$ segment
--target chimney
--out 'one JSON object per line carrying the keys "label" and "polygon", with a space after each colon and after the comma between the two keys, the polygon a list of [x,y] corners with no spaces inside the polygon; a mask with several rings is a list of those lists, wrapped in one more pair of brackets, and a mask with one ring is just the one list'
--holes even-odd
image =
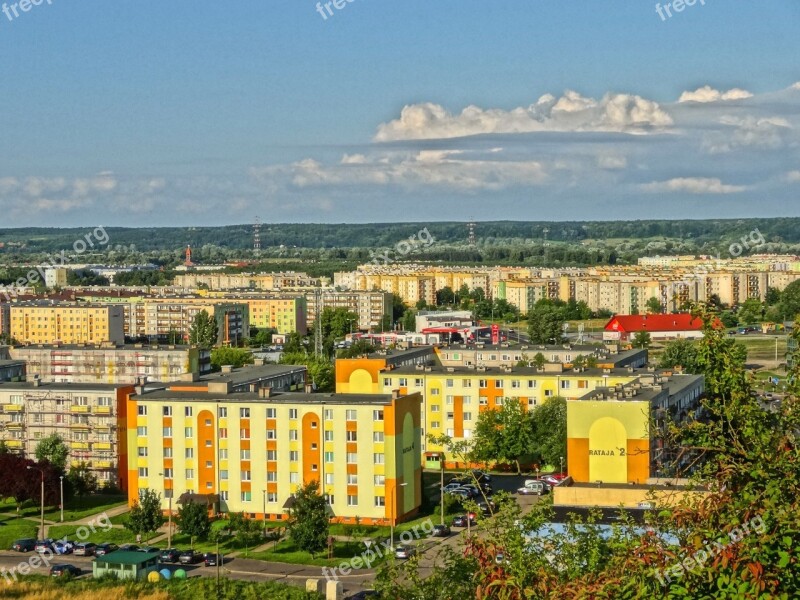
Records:
{"label": "chimney", "polygon": [[221,372],[224,374],[229,374],[233,372],[233,365],[222,365],[221,368]]}
{"label": "chimney", "polygon": [[313,385],[314,384],[306,382],[304,387],[306,395],[307,394],[312,394],[313,392]]}
{"label": "chimney", "polygon": [[258,390],[259,398],[266,399],[271,397],[272,393],[272,388],[269,386],[264,386],[266,387],[262,387]]}

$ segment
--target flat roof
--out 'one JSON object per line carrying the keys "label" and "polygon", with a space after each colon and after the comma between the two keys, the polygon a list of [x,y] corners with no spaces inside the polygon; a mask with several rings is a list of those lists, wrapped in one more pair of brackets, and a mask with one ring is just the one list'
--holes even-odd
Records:
{"label": "flat roof", "polygon": [[[146,392],[141,395],[133,395],[132,399],[140,402],[153,401],[183,401],[217,403],[221,402],[234,403],[289,404],[318,404],[353,405],[362,404],[371,405],[390,405],[394,396],[390,394],[346,394],[324,393],[282,392],[273,392],[269,398],[261,397],[258,392],[219,393],[180,391],[173,391],[169,389]],[[416,394],[407,394],[411,396]]]}
{"label": "flat roof", "polygon": [[0,368],[6,367],[21,366],[25,365],[25,360],[15,360],[11,359],[5,360],[6,359],[0,361]]}
{"label": "flat roof", "polygon": [[157,561],[159,555],[154,553],[147,553],[135,551],[123,551],[117,550],[101,556],[95,557],[94,562],[111,564],[134,565],[141,565],[154,559]]}
{"label": "flat roof", "polygon": [[133,387],[133,384],[112,384],[90,383],[40,382],[36,386],[32,380],[23,382],[0,382],[0,390],[29,390],[38,389],[54,391],[66,391],[70,392],[85,391],[104,391],[129,387]]}
{"label": "flat roof", "polygon": [[181,344],[168,345],[168,344],[151,345],[147,344],[110,344],[106,345],[90,344],[27,344],[14,346],[13,350],[32,350],[55,351],[59,350],[80,351],[122,350],[135,351],[164,351],[187,350],[198,347],[189,345]]}
{"label": "flat roof", "polygon": [[246,365],[243,367],[233,369],[230,373],[216,372],[202,375],[195,382],[174,382],[173,385],[178,385],[183,384],[188,385],[201,383],[220,382],[228,382],[234,385],[247,383],[262,378],[269,378],[289,374],[308,371],[306,365],[289,365],[267,364],[265,365]]}

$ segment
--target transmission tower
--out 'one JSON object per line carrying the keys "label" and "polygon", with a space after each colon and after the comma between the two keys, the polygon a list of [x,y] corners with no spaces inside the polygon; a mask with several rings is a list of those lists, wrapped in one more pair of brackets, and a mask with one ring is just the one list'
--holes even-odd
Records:
{"label": "transmission tower", "polygon": [[315,291],[315,309],[316,315],[314,325],[314,348],[315,356],[318,357],[322,354],[323,347],[322,330],[322,315],[321,298],[322,294],[321,289],[317,288]]}
{"label": "transmission tower", "polygon": [[468,229],[468,243],[471,247],[476,245],[476,235],[475,231],[476,227],[476,224],[472,218],[467,225]]}
{"label": "transmission tower", "polygon": [[253,246],[254,254],[259,255],[261,248],[261,243],[260,236],[261,222],[259,217],[256,217],[255,222],[253,226]]}

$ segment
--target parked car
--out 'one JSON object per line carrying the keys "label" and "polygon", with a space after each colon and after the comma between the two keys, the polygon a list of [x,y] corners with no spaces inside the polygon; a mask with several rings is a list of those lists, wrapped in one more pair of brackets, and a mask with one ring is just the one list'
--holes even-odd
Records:
{"label": "parked car", "polygon": [[96,544],[89,542],[85,543],[80,543],[75,546],[74,551],[74,555],[79,556],[92,556],[95,554]]}
{"label": "parked car", "polygon": [[367,600],[370,598],[378,598],[378,592],[374,590],[365,590],[356,593],[350,596],[348,596],[346,600]]}
{"label": "parked car", "polygon": [[164,549],[160,554],[159,561],[163,563],[169,562],[170,563],[174,563],[178,562],[181,552],[181,551],[175,548]]}
{"label": "parked car", "polygon": [[478,507],[481,511],[484,517],[487,517],[492,515],[496,512],[497,508],[496,504],[490,500],[488,502],[482,501],[478,503]]}
{"label": "parked car", "polygon": [[57,540],[54,545],[55,553],[58,555],[62,555],[71,554],[74,548],[74,544],[71,541]]}
{"label": "parked car", "polygon": [[563,480],[563,478],[559,478],[559,476],[555,475],[547,475],[549,476],[542,477],[541,480],[548,484],[552,486],[556,486],[560,484]]}
{"label": "parked car", "polygon": [[37,540],[34,550],[38,553],[46,553],[44,552],[53,553],[54,551],[54,540],[50,539],[43,540]]}
{"label": "parked car", "polygon": [[205,567],[215,566],[224,564],[223,556],[215,553],[205,553],[203,556],[203,562]]}
{"label": "parked car", "polygon": [[70,576],[76,577],[82,574],[82,569],[71,564],[56,564],[51,567],[49,573],[50,575],[55,577]]}
{"label": "parked car", "polygon": [[147,547],[140,547],[137,551],[142,553],[155,554],[160,554],[161,550],[159,548],[146,546]]}
{"label": "parked car", "polygon": [[451,481],[442,488],[445,492],[445,493],[449,493],[453,490],[460,488],[463,484],[461,481]]}
{"label": "parked car", "polygon": [[416,552],[414,548],[410,546],[406,545],[400,545],[395,548],[395,557],[399,559],[407,559],[412,557]]}
{"label": "parked car", "polygon": [[36,540],[31,538],[25,538],[14,541],[11,547],[11,551],[22,552],[26,552],[33,551],[36,546]]}
{"label": "parked car", "polygon": [[433,537],[446,537],[451,534],[451,530],[449,526],[440,524],[433,527],[433,531],[431,535]]}
{"label": "parked car", "polygon": [[[468,523],[468,519],[467,515],[460,515],[453,518],[452,525],[455,527],[467,527]],[[469,525],[474,527],[477,523],[473,516],[472,518],[469,518]]]}
{"label": "parked car", "polygon": [[488,483],[492,480],[491,476],[487,473],[483,471],[479,470],[473,470],[472,473],[473,476],[479,483],[484,482]]}
{"label": "parked car", "polygon": [[550,492],[550,486],[546,483],[542,481],[534,481],[530,482],[526,482],[526,485],[517,489],[517,493],[521,495],[536,495],[540,496]]}
{"label": "parked car", "polygon": [[200,552],[192,550],[188,550],[181,553],[179,557],[179,564],[195,564],[203,560],[203,556]]}
{"label": "parked car", "polygon": [[139,550],[139,546],[135,544],[124,544],[118,547],[119,551],[130,552],[134,552]]}
{"label": "parked car", "polygon": [[95,556],[103,556],[119,549],[120,547],[113,543],[102,543],[95,548]]}

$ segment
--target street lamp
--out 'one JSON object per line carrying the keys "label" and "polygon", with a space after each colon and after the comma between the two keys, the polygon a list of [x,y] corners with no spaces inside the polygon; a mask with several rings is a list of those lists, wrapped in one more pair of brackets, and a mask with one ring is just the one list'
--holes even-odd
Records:
{"label": "street lamp", "polygon": [[28,465],[26,470],[35,470],[40,472],[41,478],[41,501],[40,534],[40,539],[44,539],[44,470],[34,466]]}
{"label": "street lamp", "polygon": [[60,482],[60,521],[63,522],[64,520],[64,497],[63,488],[64,476],[59,476]]}
{"label": "street lamp", "polygon": [[408,485],[408,482],[400,484],[395,484],[393,493],[391,497],[392,503],[392,510],[390,522],[390,547],[393,551],[394,547],[394,525],[396,517],[396,503],[397,487],[404,487]]}
{"label": "street lamp", "polygon": [[561,468],[560,473],[562,476],[564,472],[564,457],[560,457]]}

